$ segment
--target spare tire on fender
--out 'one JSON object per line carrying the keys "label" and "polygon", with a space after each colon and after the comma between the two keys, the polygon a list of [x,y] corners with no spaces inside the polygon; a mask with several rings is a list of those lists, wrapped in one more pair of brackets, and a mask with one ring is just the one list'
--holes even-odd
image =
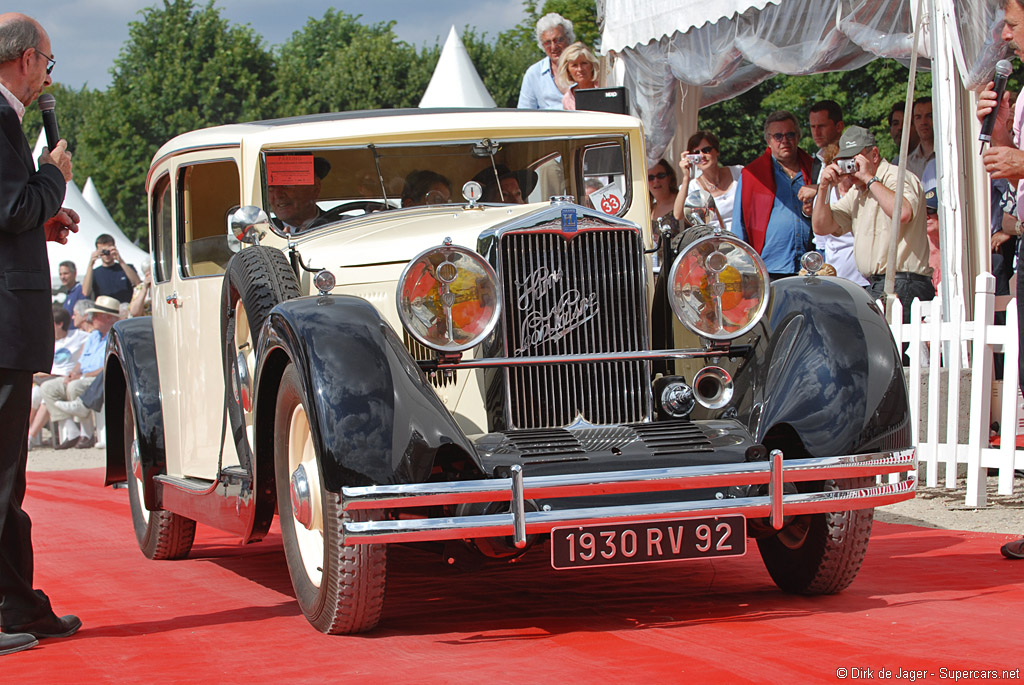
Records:
{"label": "spare tire on fender", "polygon": [[235,445],[240,465],[252,476],[253,454],[249,430],[252,423],[252,390],[259,333],[272,308],[281,302],[301,296],[301,292],[296,275],[284,254],[278,249],[256,245],[246,247],[232,257],[227,265],[222,290],[222,344],[225,385],[225,405],[233,441]]}

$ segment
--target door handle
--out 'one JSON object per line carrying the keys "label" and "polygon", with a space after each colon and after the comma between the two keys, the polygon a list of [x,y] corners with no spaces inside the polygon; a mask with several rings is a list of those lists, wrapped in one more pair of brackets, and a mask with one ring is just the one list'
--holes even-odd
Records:
{"label": "door handle", "polygon": [[171,305],[176,309],[182,306],[179,301],[177,292],[174,292],[166,297],[166,302]]}

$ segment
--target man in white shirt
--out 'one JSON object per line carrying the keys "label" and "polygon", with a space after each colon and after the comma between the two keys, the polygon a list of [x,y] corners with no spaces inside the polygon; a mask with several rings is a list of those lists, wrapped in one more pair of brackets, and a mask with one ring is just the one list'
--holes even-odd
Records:
{"label": "man in white shirt", "polygon": [[[837,102],[830,100],[822,100],[811,106],[809,113],[809,125],[814,142],[819,148],[815,155],[821,164],[822,173],[826,165],[823,148],[838,142],[844,127],[842,111]],[[814,243],[823,252],[826,262],[835,268],[837,276],[850,280],[863,287],[869,285],[868,280],[858,271],[854,255],[854,240],[851,232],[840,235],[815,235]],[[834,187],[830,197],[831,202],[838,202],[839,196]],[[820,183],[822,177],[820,172],[815,182]]]}
{"label": "man in white shirt", "polygon": [[538,44],[545,53],[545,57],[529,67],[524,75],[517,107],[521,109],[556,110],[563,109],[562,99],[563,95],[556,84],[554,77],[560,56],[565,48],[575,41],[575,36],[572,22],[556,13],[548,13],[537,22],[536,33]]}

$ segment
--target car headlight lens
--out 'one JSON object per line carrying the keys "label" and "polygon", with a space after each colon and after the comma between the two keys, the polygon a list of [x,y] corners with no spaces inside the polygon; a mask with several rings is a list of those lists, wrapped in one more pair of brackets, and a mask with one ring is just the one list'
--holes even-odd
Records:
{"label": "car headlight lens", "polygon": [[759,321],[768,304],[769,284],[768,271],[760,257],[750,246],[735,237],[724,235],[713,235],[694,241],[676,258],[669,275],[668,290],[671,307],[681,322],[691,330],[706,338],[717,340],[731,339],[748,331]]}
{"label": "car headlight lens", "polygon": [[411,261],[404,271],[398,284],[397,303],[400,319],[410,334],[420,342],[433,349],[444,352],[459,352],[476,346],[494,329],[500,313],[500,295],[494,270],[479,254],[465,248],[449,245],[427,249]]}

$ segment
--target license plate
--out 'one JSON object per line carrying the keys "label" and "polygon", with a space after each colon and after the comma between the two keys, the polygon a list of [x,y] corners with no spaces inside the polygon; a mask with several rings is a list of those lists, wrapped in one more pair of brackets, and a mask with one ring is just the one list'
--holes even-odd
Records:
{"label": "license plate", "polygon": [[741,514],[715,517],[693,518],[618,524],[602,524],[556,528],[551,531],[551,563],[557,569],[661,562],[729,556],[742,556],[746,550],[745,517]]}

